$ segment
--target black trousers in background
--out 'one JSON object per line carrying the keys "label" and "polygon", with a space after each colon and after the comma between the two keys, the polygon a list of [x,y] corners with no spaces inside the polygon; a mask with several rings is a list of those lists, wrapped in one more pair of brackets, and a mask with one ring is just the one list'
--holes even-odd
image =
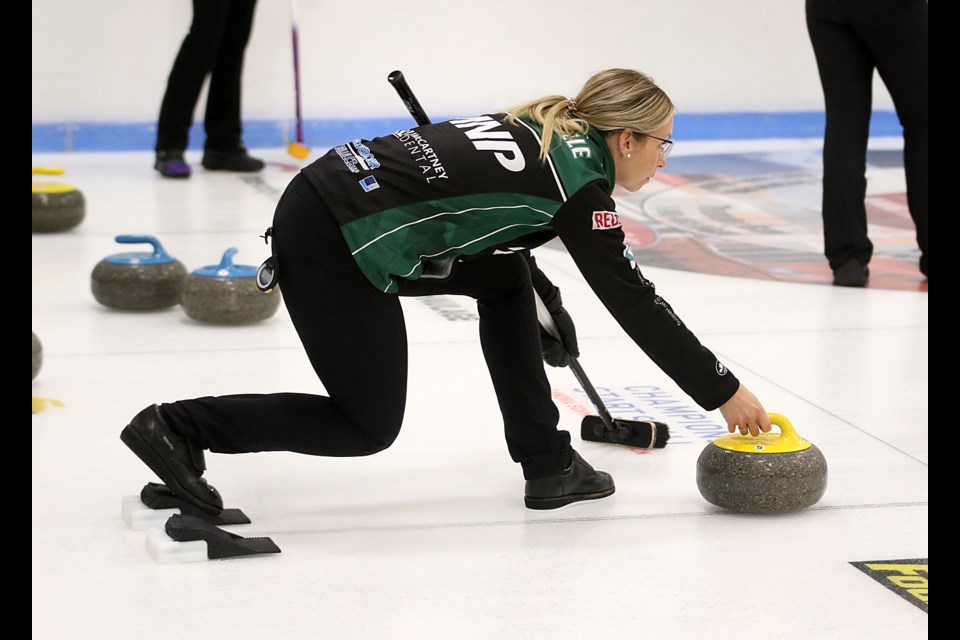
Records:
{"label": "black trousers in background", "polygon": [[155,151],[183,151],[187,148],[189,132],[204,81],[209,77],[204,125],[206,134],[205,149],[232,151],[242,147],[241,98],[244,54],[252,28],[256,0],[193,0],[193,17],[189,31],[182,43],[169,76],[158,119]]}
{"label": "black trousers in background", "polygon": [[[329,396],[296,393],[250,394],[199,398],[160,405],[172,428],[216,453],[287,451],[324,456],[366,456],[388,448],[398,435],[403,420],[407,390],[407,342],[404,318],[398,295],[381,293],[361,274],[335,222],[305,179],[298,173],[280,199],[275,214],[273,248],[278,261],[279,289],[312,365]],[[542,360],[534,295],[526,260],[519,254],[485,256],[458,264],[448,279],[407,281],[400,296],[461,295],[477,299],[480,342],[502,413],[508,451],[528,479],[549,476],[564,469],[570,460],[570,433],[556,429],[559,417]],[[444,428],[459,429],[458,415],[469,412],[470,394],[457,384],[459,363],[452,359],[443,369],[436,371],[430,388],[418,389],[418,393],[456,398],[465,408],[449,414]]]}
{"label": "black trousers in background", "polygon": [[903,129],[906,184],[909,211],[916,227],[916,238],[921,253],[920,270],[927,273],[928,238],[928,0],[806,0],[806,22],[817,63],[825,100],[826,121],[823,155],[823,187],[822,210],[826,258],[834,270],[853,257],[865,266],[872,258],[873,246],[867,235],[867,217],[865,208],[866,182],[865,174],[874,69],[878,72],[890,94]]}

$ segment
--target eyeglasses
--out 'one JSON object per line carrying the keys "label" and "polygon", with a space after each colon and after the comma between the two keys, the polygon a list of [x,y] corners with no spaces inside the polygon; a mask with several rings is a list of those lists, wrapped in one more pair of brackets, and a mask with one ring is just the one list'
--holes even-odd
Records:
{"label": "eyeglasses", "polygon": [[670,154],[674,145],[674,140],[660,138],[649,134],[641,134],[658,141],[662,144],[659,145],[660,149],[660,154],[665,161]]}

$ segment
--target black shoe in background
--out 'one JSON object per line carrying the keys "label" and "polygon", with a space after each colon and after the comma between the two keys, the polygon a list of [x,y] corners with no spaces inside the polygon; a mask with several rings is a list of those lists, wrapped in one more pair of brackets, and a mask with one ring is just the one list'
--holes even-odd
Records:
{"label": "black shoe in background", "polygon": [[262,170],[266,164],[261,160],[250,156],[245,148],[229,150],[205,150],[202,160],[202,165],[205,169],[215,171],[246,172],[257,172]]}
{"label": "black shoe in background", "polygon": [[865,287],[869,278],[869,268],[861,264],[856,259],[852,258],[834,271],[834,276],[833,285],[837,286],[854,287]]}
{"label": "black shoe in background", "polygon": [[583,459],[577,451],[572,450],[572,461],[564,471],[548,477],[525,481],[525,504],[527,508],[541,510],[555,509],[579,501],[600,499],[612,495],[615,490],[614,481],[608,473],[594,470],[592,466]]}
{"label": "black shoe in background", "polygon": [[140,411],[121,432],[121,439],[161,480],[174,493],[206,513],[218,516],[223,510],[223,502],[217,490],[201,477],[205,467],[203,449],[195,443],[174,433],[161,416],[158,405],[154,404]]}
{"label": "black shoe in background", "polygon": [[184,160],[183,152],[177,151],[157,151],[156,155],[154,168],[167,178],[188,178],[191,174],[191,166]]}

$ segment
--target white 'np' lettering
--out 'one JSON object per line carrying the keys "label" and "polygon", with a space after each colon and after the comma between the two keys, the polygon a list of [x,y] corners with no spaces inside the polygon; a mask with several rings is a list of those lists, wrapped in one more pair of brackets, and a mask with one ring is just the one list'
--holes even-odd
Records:
{"label": "white 'np' lettering", "polygon": [[525,160],[517,144],[513,139],[510,133],[505,131],[491,131],[501,124],[489,116],[481,116],[472,118],[453,120],[449,121],[459,128],[464,129],[467,136],[478,150],[485,151],[493,151],[496,158],[503,167],[514,172],[521,172],[525,166]]}

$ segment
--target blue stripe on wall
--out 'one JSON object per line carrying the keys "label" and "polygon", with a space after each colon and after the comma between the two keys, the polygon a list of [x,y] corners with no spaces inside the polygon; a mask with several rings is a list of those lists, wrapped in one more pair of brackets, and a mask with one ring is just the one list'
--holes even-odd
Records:
{"label": "blue stripe on wall", "polygon": [[[743,112],[735,113],[680,114],[675,117],[674,136],[677,140],[736,140],[778,138],[822,138],[825,118],[823,112]],[[121,123],[80,122],[39,124],[32,124],[32,152],[97,151],[140,151],[153,149],[156,131],[155,123]],[[312,120],[304,122],[304,144],[321,148],[331,147],[354,138],[370,138],[413,125],[410,118],[342,120]],[[248,148],[267,148],[284,147],[295,138],[295,127],[292,121],[261,120],[244,122],[244,139]],[[894,111],[877,111],[872,114],[870,136],[901,136],[902,129]],[[194,124],[190,137],[192,150],[201,150],[204,137],[202,124]]]}

